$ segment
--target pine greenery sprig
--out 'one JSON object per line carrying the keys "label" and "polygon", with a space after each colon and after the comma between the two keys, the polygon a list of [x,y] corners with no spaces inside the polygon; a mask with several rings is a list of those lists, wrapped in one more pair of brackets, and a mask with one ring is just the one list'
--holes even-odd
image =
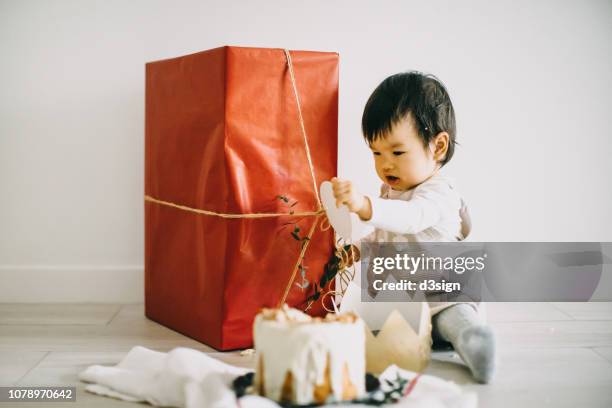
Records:
{"label": "pine greenery sprig", "polygon": [[[298,223],[300,220],[295,221],[290,221],[282,224],[281,229],[285,229],[288,225],[294,227],[290,233],[291,237],[300,243],[301,250],[309,239],[307,236],[300,236],[301,229]],[[306,276],[307,268],[304,264],[303,259],[298,266],[300,273],[301,281],[293,283],[297,286],[303,291],[307,289],[311,284],[308,280]],[[287,196],[283,195],[277,195],[276,198],[282,201],[289,210],[287,214],[292,215],[295,213],[293,208],[298,204],[298,201],[293,201],[291,204],[291,201]]]}
{"label": "pine greenery sprig", "polygon": [[[336,276],[340,271],[340,266],[343,259],[337,255],[339,254],[335,251],[334,252],[324,267],[324,272],[320,279],[318,283],[313,284],[314,291],[305,301],[311,303],[318,300],[321,296],[323,290]],[[348,253],[351,249],[351,245],[344,245],[343,249]]]}
{"label": "pine greenery sprig", "polygon": [[[300,272],[301,281],[293,283],[303,291],[311,289],[310,294],[302,304],[306,304],[304,311],[307,311],[312,305],[312,304],[320,299],[326,286],[333,281],[336,276],[340,271],[340,267],[343,259],[339,256],[338,251],[334,251],[330,258],[324,267],[324,272],[318,282],[309,282],[306,276],[306,271],[307,267],[301,262],[298,267]],[[290,233],[291,237],[300,243],[302,249],[309,239],[307,236],[299,235],[302,231],[298,223],[301,220],[289,221],[282,224],[281,229],[292,226]],[[276,199],[280,200],[289,210],[288,214],[293,215],[294,211],[293,209],[298,203],[298,201],[293,201],[285,195],[277,195]],[[343,245],[344,252],[352,255],[351,244]]]}

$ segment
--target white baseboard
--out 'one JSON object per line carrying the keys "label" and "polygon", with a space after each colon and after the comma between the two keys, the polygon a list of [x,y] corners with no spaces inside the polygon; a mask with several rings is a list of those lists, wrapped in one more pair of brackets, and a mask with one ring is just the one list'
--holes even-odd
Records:
{"label": "white baseboard", "polygon": [[88,266],[72,265],[68,266],[22,265],[0,265],[0,303],[144,303],[144,266]]}

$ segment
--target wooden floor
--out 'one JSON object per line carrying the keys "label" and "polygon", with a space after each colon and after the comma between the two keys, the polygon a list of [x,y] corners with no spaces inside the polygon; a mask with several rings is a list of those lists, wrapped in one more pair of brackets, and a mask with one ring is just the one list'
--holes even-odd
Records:
{"label": "wooden floor", "polygon": [[[427,372],[455,382],[478,393],[481,407],[612,407],[612,303],[489,303],[488,308],[489,321],[496,332],[498,343],[499,367],[493,384],[481,385],[473,383],[456,355],[451,352],[437,352]],[[114,365],[136,344],[161,351],[168,351],[177,346],[189,347],[209,352],[214,356],[237,365],[251,367],[253,357],[246,357],[233,353],[220,353],[145,318],[143,305],[69,304],[0,304],[0,386],[64,385],[77,387],[77,403],[48,403],[53,407],[143,407],[143,404],[128,403],[96,396],[83,391],[85,385],[77,380],[76,374],[91,364]],[[42,403],[18,403],[19,407],[42,407]],[[0,403],[1,408],[9,403]]]}

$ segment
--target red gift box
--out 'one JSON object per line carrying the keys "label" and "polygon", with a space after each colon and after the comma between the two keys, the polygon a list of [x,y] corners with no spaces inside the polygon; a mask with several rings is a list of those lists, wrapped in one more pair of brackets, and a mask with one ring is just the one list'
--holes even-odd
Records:
{"label": "red gift box", "polygon": [[[278,307],[282,302],[303,309],[334,248],[333,231],[319,228],[323,220],[317,189],[321,182],[335,176],[337,166],[338,53],[238,47],[223,47],[189,55],[146,64],[145,187],[145,308],[147,317],[222,351],[252,346],[252,322],[261,307]],[[315,316],[325,313],[320,301],[307,311]],[[300,265],[305,266],[305,279],[311,285],[304,289],[297,285],[304,282]]]}

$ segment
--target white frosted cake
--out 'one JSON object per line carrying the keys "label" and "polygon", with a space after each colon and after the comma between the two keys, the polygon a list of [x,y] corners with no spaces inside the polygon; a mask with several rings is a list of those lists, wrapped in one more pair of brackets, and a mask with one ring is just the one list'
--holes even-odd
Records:
{"label": "white frosted cake", "polygon": [[257,356],[257,365],[255,379],[255,387],[258,393],[276,401],[302,405],[309,404],[319,404],[332,401],[344,401],[362,397],[365,393],[365,330],[363,321],[356,314],[350,313],[337,315],[328,314],[326,318],[313,318],[296,309],[289,308],[285,305],[280,309],[264,309],[256,316],[254,324],[254,343]]}

